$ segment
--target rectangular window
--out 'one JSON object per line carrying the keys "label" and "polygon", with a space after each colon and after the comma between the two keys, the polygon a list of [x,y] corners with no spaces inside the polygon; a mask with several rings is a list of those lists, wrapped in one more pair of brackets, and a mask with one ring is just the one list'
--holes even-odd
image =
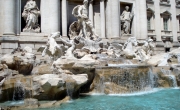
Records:
{"label": "rectangular window", "polygon": [[163,19],[164,26],[164,30],[167,31],[168,31],[168,19],[166,18]]}
{"label": "rectangular window", "polygon": [[149,20],[151,20],[149,16],[147,19],[147,27],[149,31],[151,28],[151,21]]}

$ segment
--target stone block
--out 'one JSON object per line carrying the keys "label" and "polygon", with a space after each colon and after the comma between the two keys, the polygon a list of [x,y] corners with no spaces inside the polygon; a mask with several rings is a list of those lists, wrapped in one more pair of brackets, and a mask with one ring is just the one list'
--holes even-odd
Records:
{"label": "stone block", "polygon": [[8,54],[12,52],[14,50],[12,49],[2,49],[2,54]]}
{"label": "stone block", "polygon": [[23,48],[27,46],[32,48],[33,50],[34,48],[34,44],[22,43],[21,45],[20,43],[21,48]]}
{"label": "stone block", "polygon": [[13,49],[18,47],[18,43],[1,43],[1,48],[4,49]]}

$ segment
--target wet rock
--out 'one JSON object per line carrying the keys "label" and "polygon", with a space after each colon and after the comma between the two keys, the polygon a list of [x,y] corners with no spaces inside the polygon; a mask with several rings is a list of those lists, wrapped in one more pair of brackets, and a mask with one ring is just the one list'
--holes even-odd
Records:
{"label": "wet rock", "polygon": [[30,98],[28,99],[24,99],[24,105],[27,106],[39,106],[39,103],[37,99]]}

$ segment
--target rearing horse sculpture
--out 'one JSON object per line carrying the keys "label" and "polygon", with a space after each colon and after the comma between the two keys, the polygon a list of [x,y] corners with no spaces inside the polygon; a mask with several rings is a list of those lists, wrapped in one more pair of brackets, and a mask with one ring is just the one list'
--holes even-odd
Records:
{"label": "rearing horse sculpture", "polygon": [[137,42],[137,41],[135,37],[132,37],[128,38],[128,39],[126,43],[125,43],[122,49],[123,53],[123,55],[127,56],[126,57],[126,58],[131,59],[137,57],[136,52],[136,47],[138,43]]}

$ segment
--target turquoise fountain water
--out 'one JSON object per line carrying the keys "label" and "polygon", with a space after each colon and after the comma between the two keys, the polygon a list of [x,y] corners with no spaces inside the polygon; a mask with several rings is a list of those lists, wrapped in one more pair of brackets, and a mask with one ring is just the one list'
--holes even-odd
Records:
{"label": "turquoise fountain water", "polygon": [[[180,108],[180,89],[178,88],[173,88],[169,89],[153,89],[152,91],[146,92],[142,92],[130,94],[123,94],[119,95],[115,94],[107,95],[81,95],[79,99],[68,102],[60,106],[51,108],[46,108],[34,109],[37,110],[179,110]],[[12,102],[8,101],[10,102],[0,103],[0,108],[1,106],[16,105],[20,105],[24,103],[21,101],[16,102]]]}
{"label": "turquoise fountain water", "polygon": [[66,103],[61,106],[55,108],[37,109],[38,110],[179,110],[180,108],[180,89],[153,89],[153,91],[137,93],[133,94],[111,95],[96,95],[82,96],[78,99],[68,103]]}

